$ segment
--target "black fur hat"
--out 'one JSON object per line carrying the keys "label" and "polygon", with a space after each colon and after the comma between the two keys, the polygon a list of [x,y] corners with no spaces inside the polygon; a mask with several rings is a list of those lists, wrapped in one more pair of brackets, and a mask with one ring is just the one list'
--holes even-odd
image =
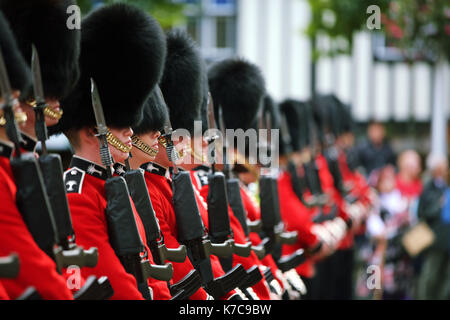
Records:
{"label": "black fur hat", "polygon": [[206,70],[205,63],[194,40],[185,32],[178,29],[167,32],[167,55],[163,75],[160,84],[161,89],[169,110],[171,122],[173,129],[182,128],[188,130],[192,133],[194,128],[194,121],[201,120],[201,107],[204,100]]}
{"label": "black fur hat", "polygon": [[158,130],[162,132],[164,125],[167,120],[168,114],[167,109],[163,100],[161,96],[157,92],[156,87],[151,93],[145,104],[143,111],[143,117],[139,124],[133,127],[134,134],[138,135],[147,133],[152,131],[156,131]]}
{"label": "black fur hat", "polygon": [[331,94],[324,95],[319,95],[314,98],[313,101],[314,108],[313,109],[314,121],[318,131],[319,131],[319,138],[324,139],[324,134],[328,133],[335,136],[339,135],[342,115],[338,109],[341,102],[335,95]]}
{"label": "black fur hat", "polygon": [[95,125],[95,120],[91,100],[91,76],[96,82],[102,103],[106,120],[108,126],[119,128],[136,125],[142,119],[144,106],[151,92],[160,79],[162,73],[166,51],[164,34],[158,22],[148,14],[134,6],[123,3],[118,3],[98,8],[82,20],[82,33],[80,63],[81,75],[76,87],[66,99],[62,101],[65,106],[64,114],[53,133]]}
{"label": "black fur hat", "polygon": [[[301,114],[300,101],[292,99],[286,99],[279,104],[280,112],[286,121],[287,128],[290,136],[290,147],[292,151],[297,151],[301,150],[303,146],[301,140]],[[286,138],[282,137],[282,133],[280,132],[281,139]]]}
{"label": "black fur hat", "polygon": [[[67,9],[70,5],[76,5],[76,0],[0,0],[0,9],[8,20],[17,41],[18,46],[27,64],[31,64],[31,44],[35,45],[38,52],[45,97],[60,99],[67,95],[77,81],[79,74],[78,62],[79,52],[80,30],[68,28],[67,23],[68,18]],[[29,86],[29,90],[23,92],[21,96],[22,100],[30,99],[33,87]]]}
{"label": "black fur hat", "polygon": [[259,68],[255,65],[240,58],[230,58],[212,65],[208,72],[209,87],[214,101],[216,119],[218,116],[218,107],[221,106],[225,124],[228,129],[234,129],[241,128],[245,130],[254,126],[256,121],[256,116],[263,102],[263,99],[266,93],[265,88],[265,82],[262,74]]}
{"label": "black fur hat", "polygon": [[0,48],[6,67],[12,91],[13,90],[25,91],[31,84],[31,76],[30,71],[19,50],[17,47],[16,41],[7,21],[2,13],[0,11]]}
{"label": "black fur hat", "polygon": [[340,99],[333,95],[332,97],[333,101],[331,113],[331,124],[333,131],[336,136],[348,132],[352,132],[354,124],[350,108],[351,107],[340,100]]}
{"label": "black fur hat", "polygon": [[311,144],[312,140],[312,133],[314,129],[313,109],[313,105],[308,101],[299,101],[298,108],[299,108],[300,120],[299,124],[300,128],[300,139],[302,147],[305,147]]}

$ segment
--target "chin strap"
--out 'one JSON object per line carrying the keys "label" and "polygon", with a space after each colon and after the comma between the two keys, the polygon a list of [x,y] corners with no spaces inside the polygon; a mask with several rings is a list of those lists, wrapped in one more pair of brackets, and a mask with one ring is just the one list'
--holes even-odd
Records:
{"label": "chin strap", "polygon": [[[63,110],[55,110],[49,106],[46,106],[43,111],[44,115],[48,117],[53,119],[58,120],[62,117],[63,113]],[[33,99],[26,101],[26,105],[27,104],[32,107],[36,107],[36,101]]]}
{"label": "chin strap", "polygon": [[132,137],[132,145],[141,151],[152,157],[156,157],[158,150],[150,146],[141,140],[138,136],[134,135]]}
{"label": "chin strap", "polygon": [[[18,125],[24,124],[27,120],[27,116],[25,112],[14,112],[14,117]],[[6,119],[3,113],[3,111],[0,111],[0,126],[2,126],[6,125]]]}

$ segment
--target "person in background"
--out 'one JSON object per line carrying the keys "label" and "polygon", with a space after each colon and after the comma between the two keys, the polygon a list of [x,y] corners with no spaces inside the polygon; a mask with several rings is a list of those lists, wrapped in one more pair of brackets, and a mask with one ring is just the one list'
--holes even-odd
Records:
{"label": "person in background", "polygon": [[358,146],[358,155],[360,163],[365,170],[366,176],[370,175],[374,169],[378,169],[383,167],[388,164],[396,165],[396,156],[389,143],[386,139],[386,134],[384,125],[379,122],[373,121],[369,123],[367,134],[367,139],[361,142]]}
{"label": "person in background", "polygon": [[409,198],[403,195],[396,185],[396,172],[393,166],[389,165],[380,170],[377,186],[379,197],[381,225],[381,234],[379,234],[376,252],[381,253],[383,275],[383,299],[388,300],[395,299],[397,300],[410,299],[412,296],[414,271],[412,260],[402,249],[400,241],[402,235],[413,223],[409,214]]}
{"label": "person in background", "polygon": [[450,262],[449,247],[450,225],[444,222],[443,215],[443,207],[448,203],[448,185],[447,180],[449,167],[446,155],[431,154],[427,160],[427,165],[431,178],[425,186],[419,198],[418,209],[418,217],[420,221],[424,221],[431,229],[435,235],[434,243],[422,253],[423,262],[418,281],[417,299],[450,299]]}
{"label": "person in background", "polygon": [[421,179],[421,160],[419,155],[416,151],[412,150],[406,150],[399,155],[397,164],[398,168],[398,172],[396,176],[396,188],[400,191],[402,195],[410,200],[414,200],[419,197],[423,190],[423,185]]}

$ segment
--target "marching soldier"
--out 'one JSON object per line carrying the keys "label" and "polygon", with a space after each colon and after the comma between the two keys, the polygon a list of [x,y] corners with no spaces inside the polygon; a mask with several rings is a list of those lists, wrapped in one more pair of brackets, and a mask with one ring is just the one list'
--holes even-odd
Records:
{"label": "marching soldier", "polygon": [[[171,296],[165,282],[153,279],[137,284],[137,280],[127,270],[113,248],[105,210],[109,204],[106,199],[105,181],[112,173],[109,168],[103,166],[97,134],[96,121],[92,109],[91,90],[91,78],[98,84],[98,90],[103,105],[106,122],[109,131],[107,139],[110,153],[115,162],[123,162],[128,158],[132,145],[131,139],[132,133],[131,127],[141,120],[143,105],[161,76],[165,54],[165,38],[161,28],[155,19],[136,7],[124,4],[114,4],[97,9],[83,19],[80,60],[80,79],[75,88],[64,101],[65,114],[54,132],[64,132],[75,151],[69,168],[65,175],[65,181],[74,229],[77,236],[77,242],[84,247],[97,247],[99,256],[96,267],[80,271],[85,276],[92,274],[99,276],[107,275],[114,290],[113,299],[169,299]],[[134,219],[144,248],[143,254],[151,261],[142,222],[131,202]]]}
{"label": "marching soldier", "polygon": [[[160,84],[162,93],[170,113],[169,115],[171,123],[174,129],[181,128],[193,133],[194,121],[201,119],[200,114],[201,105],[205,98],[206,72],[203,60],[196,45],[189,35],[179,30],[175,30],[167,33],[167,55],[164,72]],[[171,184],[171,178],[168,168],[174,166],[167,157],[167,152],[158,152],[155,161],[145,167],[147,182],[156,185],[163,196],[159,199],[165,203],[172,234],[177,237],[178,233],[173,205],[173,194]],[[198,191],[194,188],[197,205],[204,225],[208,226],[207,210],[204,201]],[[226,275],[216,255],[210,255],[214,279]],[[184,153],[184,157],[190,157],[191,153],[185,151],[190,150],[190,141],[183,141],[183,145],[179,151]],[[237,299],[238,293],[234,290],[225,294],[221,299]],[[183,169],[188,169],[181,158],[179,164]],[[160,139],[160,146],[165,148],[164,143]]]}
{"label": "marching soldier", "polygon": [[278,179],[278,184],[280,199],[280,211],[287,230],[297,230],[299,235],[297,243],[290,245],[284,245],[282,249],[284,254],[288,254],[300,248],[305,250],[307,258],[305,262],[296,267],[296,271],[304,280],[307,287],[307,293],[304,298],[307,299],[311,297],[312,289],[310,285],[311,278],[313,278],[315,273],[314,268],[314,262],[331,254],[334,251],[327,241],[331,237],[323,238],[324,233],[317,233],[312,218],[319,208],[308,206],[298,197],[294,189],[294,180],[292,169],[297,170],[297,166],[301,164],[305,138],[300,133],[304,124],[302,121],[300,111],[297,106],[300,102],[289,99],[284,101],[280,105],[280,121],[284,121],[280,126],[284,126],[281,131],[280,146],[280,173]]}
{"label": "marching soldier", "polygon": [[[164,168],[154,163],[157,154],[159,149],[158,142],[163,127],[167,120],[168,115],[166,107],[157,92],[153,89],[152,93],[145,106],[143,119],[138,125],[133,127],[133,134],[132,139],[133,143],[132,156],[129,160],[130,168],[135,170],[140,168],[144,170],[144,176],[153,208],[164,240],[165,245],[169,248],[178,248],[180,245],[177,239],[176,226],[176,220],[171,201],[168,201],[171,193],[170,186],[170,177],[164,174],[160,175],[157,173],[163,173]],[[175,283],[182,279],[194,268],[188,258],[183,262],[173,263],[174,272],[172,280]],[[195,300],[206,300],[209,296],[202,287],[189,298]]]}
{"label": "marching soldier", "polygon": [[[265,81],[258,67],[242,59],[226,59],[211,66],[208,71],[208,79],[210,90],[214,104],[214,111],[216,118],[216,123],[220,123],[219,112],[223,117],[225,129],[239,129],[246,130],[255,126],[256,120],[256,116],[262,105],[265,94]],[[284,287],[283,282],[274,261],[268,256],[260,260],[252,250],[250,258],[240,257],[236,256],[235,263],[241,263],[247,266],[251,264],[258,265],[261,269],[270,268],[281,290]],[[244,232],[233,213],[230,209],[230,222],[237,243],[242,243],[245,238]],[[270,294],[267,282],[263,280],[253,287],[256,293],[263,299],[270,299]],[[255,220],[259,218],[248,196],[241,185],[240,191],[244,207],[248,214],[256,213]],[[208,186],[204,184],[205,179],[200,178],[201,170],[196,175],[202,190],[202,194],[206,197],[208,193]],[[253,245],[261,245],[261,239],[257,235],[250,233]],[[233,159],[240,156],[236,148],[229,159]]]}
{"label": "marching soldier", "polygon": [[[31,286],[35,288],[41,297],[45,299],[61,299],[68,300],[73,299],[64,279],[56,270],[56,265],[47,254],[39,248],[29,231],[16,204],[16,195],[17,189],[10,164],[10,159],[15,149],[6,133],[6,119],[4,113],[2,117],[3,123],[0,129],[0,182],[2,210],[0,217],[0,256],[8,255],[13,252],[17,253],[20,260],[20,269],[16,278],[10,279],[1,280],[10,299],[17,299]],[[5,60],[6,70],[0,70],[2,77],[9,77],[11,86],[12,92],[1,92],[2,98],[0,99],[2,104],[7,101],[7,95],[12,93],[15,100],[29,88],[31,76],[27,65],[18,49],[13,35],[6,20],[0,12],[0,49]],[[22,109],[15,103],[16,116],[23,115]],[[27,119],[22,116],[22,120]]]}
{"label": "marching soldier", "polygon": [[[36,47],[39,57],[46,104],[44,111],[46,126],[52,126],[57,124],[63,113],[63,108],[60,104],[60,100],[68,94],[78,79],[79,74],[78,59],[80,50],[79,46],[80,30],[67,28],[67,8],[77,3],[73,0],[38,0],[34,1],[20,0],[1,0],[0,9],[8,20],[17,41],[18,46],[27,64],[31,64],[32,50],[32,44]],[[21,107],[26,114],[28,120],[22,128],[24,142],[23,147],[29,151],[34,151],[36,146],[35,113],[36,102],[33,93],[33,87],[30,86],[22,92],[20,98]]]}
{"label": "marching soldier", "polygon": [[[338,152],[334,140],[337,135],[338,113],[336,108],[337,98],[332,95],[317,96],[314,101],[314,114],[319,137],[320,151],[316,156],[316,162],[319,168],[319,176],[321,186],[324,192],[329,194],[337,207],[338,213],[337,219],[343,218],[347,226],[344,237],[340,240],[329,271],[323,271],[334,274],[334,284],[332,289],[335,293],[330,296],[334,299],[351,299],[352,295],[353,245],[354,239],[354,230],[357,225],[355,217],[351,216],[349,210],[347,193],[348,193],[342,180],[342,176],[339,165],[333,168],[333,161],[338,163]],[[334,120],[332,115],[336,115]],[[324,287],[323,292],[327,289]]]}

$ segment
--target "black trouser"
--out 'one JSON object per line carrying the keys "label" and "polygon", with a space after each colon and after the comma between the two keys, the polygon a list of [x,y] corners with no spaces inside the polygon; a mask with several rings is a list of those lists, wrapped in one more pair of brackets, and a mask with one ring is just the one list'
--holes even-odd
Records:
{"label": "black trouser", "polygon": [[342,300],[351,300],[353,297],[353,281],[354,251],[353,246],[352,248],[341,250],[337,250],[335,254],[335,262],[336,266],[335,275],[335,286],[334,295],[333,299]]}

